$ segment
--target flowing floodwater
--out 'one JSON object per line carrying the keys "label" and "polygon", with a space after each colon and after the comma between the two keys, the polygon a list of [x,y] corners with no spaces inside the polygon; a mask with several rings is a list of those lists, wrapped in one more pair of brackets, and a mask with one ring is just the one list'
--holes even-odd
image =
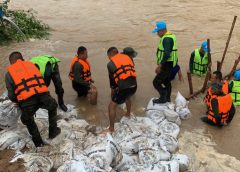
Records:
{"label": "flowing floodwater", "polygon": [[[31,40],[28,42],[11,44],[6,46],[0,47],[1,79],[0,89],[1,93],[5,90],[4,77],[5,69],[8,64],[8,55],[13,51],[21,51],[26,59],[35,56],[43,54],[51,54],[61,59],[60,67],[61,75],[65,92],[65,102],[73,104],[79,108],[80,118],[84,118],[91,123],[106,127],[108,124],[107,107],[110,100],[110,90],[106,65],[108,61],[106,53],[107,49],[111,46],[116,46],[121,50],[127,46],[131,46],[138,51],[138,56],[135,60],[136,68],[138,75],[138,90],[136,94],[133,98],[133,110],[135,114],[144,115],[144,108],[150,98],[158,95],[152,85],[152,81],[156,64],[155,53],[159,39],[156,35],[151,33],[156,21],[163,20],[167,22],[169,30],[176,34],[177,38],[179,54],[179,60],[185,80],[184,84],[178,81],[173,81],[173,88],[172,99],[174,99],[178,89],[183,95],[188,96],[188,86],[186,73],[191,52],[200,46],[203,40],[209,38],[211,41],[211,46],[213,67],[212,71],[216,69],[216,61],[221,59],[234,15],[238,17],[223,67],[223,73],[228,73],[234,62],[240,52],[240,0],[204,0],[200,1],[174,0],[165,1],[161,0],[124,0],[120,1],[114,0],[90,0],[86,1],[80,0],[44,0],[40,2],[36,0],[19,0],[10,2],[10,8],[27,10],[33,8],[37,13],[38,18],[51,26],[51,35],[49,40]],[[240,160],[240,133],[239,135],[240,123],[239,108],[230,126],[221,129],[205,125],[199,118],[204,115],[206,110],[202,101],[203,95],[190,102],[190,109],[192,113],[192,118],[183,122],[182,131],[188,131],[192,132],[192,136],[197,135],[196,130],[201,129],[202,133],[209,136],[211,140],[216,143],[215,148],[218,152],[233,156]],[[73,90],[68,76],[70,63],[72,58],[76,53],[77,48],[82,45],[87,46],[94,80],[99,92],[98,105],[94,106],[90,105],[86,100],[77,98],[76,94]],[[204,79],[197,78],[193,78],[194,90],[200,89]],[[55,96],[53,84],[51,86],[51,94]]]}

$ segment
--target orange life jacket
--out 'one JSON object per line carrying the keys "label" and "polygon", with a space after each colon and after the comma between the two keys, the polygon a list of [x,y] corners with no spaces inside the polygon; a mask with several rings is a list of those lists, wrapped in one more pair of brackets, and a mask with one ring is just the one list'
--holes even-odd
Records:
{"label": "orange life jacket", "polygon": [[90,81],[91,80],[91,76],[90,65],[88,61],[87,60],[83,60],[79,58],[77,57],[79,56],[75,56],[72,60],[70,68],[70,71],[69,76],[70,80],[74,80],[74,76],[73,67],[75,63],[76,62],[77,62],[81,65],[83,66],[83,73],[81,74],[81,78],[86,81]]}
{"label": "orange life jacket", "polygon": [[118,83],[119,80],[124,80],[131,76],[136,77],[136,74],[133,61],[132,60],[129,56],[122,54],[119,53],[111,58],[111,60],[115,65],[117,69],[114,72],[113,76],[116,83]]}
{"label": "orange life jacket", "polygon": [[[211,87],[209,87],[207,91],[207,94],[204,98],[204,102],[207,104],[209,104],[211,99],[212,93]],[[229,93],[228,89],[229,91],[228,85],[228,81],[224,80],[223,82],[222,80],[222,91],[224,94],[228,94]]]}
{"label": "orange life jacket", "polygon": [[[214,99],[214,98],[217,99],[218,103],[218,111],[221,116],[221,124],[225,124],[228,118],[230,109],[231,109],[232,103],[232,99],[230,95],[228,93],[227,95],[221,96],[212,95],[211,98],[212,96],[211,100]],[[216,125],[217,123],[217,122],[213,112],[213,108],[211,102],[212,101],[210,101],[208,105],[209,105],[208,115],[208,119],[212,120]]]}
{"label": "orange life jacket", "polygon": [[40,72],[37,68],[33,63],[27,61],[17,60],[17,62],[9,66],[8,67],[7,69],[14,82],[15,86],[15,88],[14,92],[17,98],[18,102],[24,101],[25,100],[36,94],[41,93],[48,92],[48,89],[45,84],[42,76]]}

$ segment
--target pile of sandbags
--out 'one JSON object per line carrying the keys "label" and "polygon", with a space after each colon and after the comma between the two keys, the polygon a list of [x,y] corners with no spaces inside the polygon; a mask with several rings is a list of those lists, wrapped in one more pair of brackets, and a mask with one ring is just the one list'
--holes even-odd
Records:
{"label": "pile of sandbags", "polygon": [[[176,106],[170,103],[162,104],[153,104],[151,99],[146,110],[146,117],[124,117],[116,124],[115,132],[111,135],[95,135],[92,130],[94,127],[90,125],[84,120],[76,119],[77,113],[76,109],[72,107],[69,112],[58,111],[63,118],[58,120],[58,124],[62,132],[55,138],[51,140],[48,139],[48,118],[47,111],[40,109],[36,114],[35,120],[38,126],[40,132],[43,139],[48,145],[39,148],[35,148],[25,126],[18,121],[17,127],[6,129],[0,132],[0,150],[9,148],[17,150],[17,155],[10,161],[13,162],[20,158],[24,160],[27,171],[50,171],[51,168],[57,169],[57,172],[68,172],[107,171],[112,172],[116,171],[145,172],[177,172],[181,169],[183,171],[187,170],[189,161],[187,156],[176,153],[178,149],[178,142],[177,138],[179,134],[181,121],[180,116],[176,111]],[[24,153],[20,151],[25,147],[29,148]]]}

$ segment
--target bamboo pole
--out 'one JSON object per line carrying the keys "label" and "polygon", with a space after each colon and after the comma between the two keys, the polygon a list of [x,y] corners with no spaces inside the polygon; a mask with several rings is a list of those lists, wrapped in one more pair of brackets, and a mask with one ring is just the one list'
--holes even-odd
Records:
{"label": "bamboo pole", "polygon": [[188,81],[189,85],[189,91],[190,95],[193,94],[193,89],[192,80],[191,73],[189,72],[187,72]]}
{"label": "bamboo pole", "polygon": [[236,68],[240,61],[240,54],[238,58],[239,59],[236,59],[234,64],[230,72],[228,73],[230,74],[228,74],[223,78],[229,80],[233,74],[236,69]]}
{"label": "bamboo pole", "polygon": [[224,59],[225,59],[225,57],[229,44],[232,34],[234,27],[236,22],[237,16],[234,16],[234,17],[230,31],[226,44],[225,48],[221,61],[220,70],[218,71],[221,71]]}

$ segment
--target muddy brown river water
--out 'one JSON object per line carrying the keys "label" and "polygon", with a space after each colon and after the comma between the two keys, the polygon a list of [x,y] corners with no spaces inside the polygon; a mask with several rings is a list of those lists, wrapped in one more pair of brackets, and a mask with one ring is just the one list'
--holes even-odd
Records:
{"label": "muddy brown river water", "polygon": [[[223,74],[228,73],[240,52],[240,0],[204,0],[200,1],[174,0],[165,1],[161,0],[90,0],[86,1],[82,0],[44,0],[40,1],[34,0],[12,0],[10,4],[10,9],[20,9],[27,10],[33,8],[37,13],[38,18],[49,25],[51,28],[51,35],[49,40],[32,40],[22,43],[15,43],[0,47],[1,78],[0,89],[0,94],[5,90],[4,77],[5,69],[8,64],[8,55],[13,51],[21,51],[26,59],[42,54],[51,54],[61,59],[60,68],[63,84],[65,91],[65,102],[76,105],[79,109],[80,117],[91,123],[104,127],[108,126],[107,106],[110,100],[110,91],[106,65],[108,61],[106,54],[107,49],[111,46],[116,46],[121,50],[127,46],[131,46],[138,51],[138,56],[135,60],[138,77],[138,89],[136,94],[133,98],[133,112],[138,115],[144,115],[144,108],[151,97],[158,96],[152,85],[152,79],[154,78],[155,60],[155,51],[159,39],[156,35],[151,33],[156,21],[163,20],[167,22],[168,29],[176,34],[179,52],[179,63],[181,66],[185,81],[183,84],[176,79],[173,83],[172,101],[179,90],[184,96],[188,96],[188,86],[186,73],[191,52],[200,46],[203,40],[209,38],[211,41],[211,46],[213,66],[214,71],[216,68],[216,61],[221,59],[233,19],[234,15],[239,16],[236,23],[235,27],[223,67]],[[201,130],[201,133],[208,136],[210,140],[216,143],[214,147],[217,152],[230,155],[240,160],[240,119],[239,108],[230,126],[225,127],[221,129],[205,125],[199,119],[205,112],[205,108],[202,102],[202,95],[191,101],[189,106],[193,116],[189,120],[183,121],[181,134],[185,131],[192,132],[193,136],[196,130]],[[88,47],[89,59],[91,64],[93,77],[99,92],[98,103],[95,107],[89,104],[86,100],[77,98],[76,94],[73,90],[68,75],[71,58],[75,55],[77,48],[82,45]],[[194,90],[200,89],[203,79],[197,78],[193,78]],[[50,90],[55,97],[54,89],[52,84]]]}

